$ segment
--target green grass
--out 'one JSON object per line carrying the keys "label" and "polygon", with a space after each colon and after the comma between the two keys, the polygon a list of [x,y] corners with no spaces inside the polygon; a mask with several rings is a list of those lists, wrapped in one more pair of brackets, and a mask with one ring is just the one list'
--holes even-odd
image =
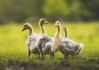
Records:
{"label": "green grass", "polygon": [[[23,64],[24,68],[26,64],[26,66],[31,68],[33,64],[35,70],[35,68],[39,70],[48,69],[58,69],[54,67],[57,67],[58,65],[59,69],[64,68],[60,65],[64,65],[64,63],[67,63],[67,62],[63,60],[63,55],[59,52],[55,53],[55,59],[52,60],[48,57],[50,56],[45,56],[45,60],[39,60],[37,55],[33,55],[33,53],[29,59],[27,56],[27,51],[26,42],[28,35],[28,31],[21,32],[22,28],[23,25],[19,24],[14,24],[10,23],[12,24],[0,25],[0,70],[3,70],[13,66],[14,65],[16,69],[17,70],[17,66],[20,67],[22,67]],[[69,58],[68,64],[66,65],[70,64],[71,65],[67,68],[70,69],[74,68],[79,67],[77,68],[82,67],[88,68],[97,67],[99,66],[99,24],[98,24],[99,22],[90,22],[82,23],[72,24],[63,22],[62,24],[61,22],[62,27],[65,26],[67,27],[68,33],[68,38],[69,38],[77,42],[78,43],[82,42],[83,44],[84,42],[84,47],[81,53],[80,54]],[[55,29],[54,24],[47,24],[49,25],[44,25],[46,30],[46,32],[48,35],[53,37],[56,30],[56,27]],[[33,24],[34,31],[37,33],[40,33],[40,29],[38,25]],[[64,33],[62,28],[62,34],[64,37]],[[49,67],[50,66],[52,67]],[[73,68],[70,68],[71,67]]]}

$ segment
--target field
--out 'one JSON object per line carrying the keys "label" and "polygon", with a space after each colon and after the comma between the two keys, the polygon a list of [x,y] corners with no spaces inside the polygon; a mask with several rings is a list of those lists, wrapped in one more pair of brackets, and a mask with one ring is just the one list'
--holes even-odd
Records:
{"label": "field", "polygon": [[[82,42],[83,44],[84,42],[84,47],[82,51],[79,55],[73,56],[71,57],[70,55],[68,62],[67,61],[63,59],[63,55],[59,52],[55,53],[55,59],[50,59],[48,55],[46,57],[45,55],[45,60],[39,60],[37,55],[33,55],[33,53],[29,59],[27,56],[27,51],[26,42],[28,35],[28,30],[23,32],[21,31],[22,29],[23,24],[15,24],[11,23],[4,25],[0,25],[0,70],[46,70],[56,70],[54,69],[61,70],[67,70],[65,69],[72,70],[99,70],[99,22],[93,22],[77,23],[75,24],[65,23],[64,22],[60,24],[63,26],[61,27],[66,26],[68,30],[68,38],[69,38],[77,42],[78,43]],[[47,25],[45,25],[46,32],[48,35],[53,37],[56,30],[56,27],[55,29],[54,24],[50,24],[50,23]],[[40,29],[38,25],[39,24],[34,24],[32,23],[34,30],[36,33],[40,33]],[[62,28],[62,34],[64,37],[64,33]]]}

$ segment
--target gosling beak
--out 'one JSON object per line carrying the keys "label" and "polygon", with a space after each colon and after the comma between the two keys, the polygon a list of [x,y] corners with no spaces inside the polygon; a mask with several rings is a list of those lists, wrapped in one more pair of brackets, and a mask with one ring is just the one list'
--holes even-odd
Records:
{"label": "gosling beak", "polygon": [[48,24],[47,20],[46,23],[47,24]]}
{"label": "gosling beak", "polygon": [[24,28],[21,30],[24,31],[26,29]]}

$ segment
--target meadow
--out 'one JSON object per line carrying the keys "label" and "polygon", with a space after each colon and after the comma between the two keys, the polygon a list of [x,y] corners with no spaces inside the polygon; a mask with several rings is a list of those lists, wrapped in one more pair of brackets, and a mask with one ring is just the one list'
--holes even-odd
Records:
{"label": "meadow", "polygon": [[[55,59],[50,59],[48,55],[46,57],[45,55],[45,60],[40,60],[37,55],[33,55],[33,53],[28,59],[27,52],[26,42],[28,35],[28,30],[23,32],[22,31],[23,24],[14,24],[13,22],[5,25],[0,25],[0,70],[45,70],[43,69],[52,70],[56,70],[54,69],[61,70],[59,69],[63,70],[67,69],[69,70],[73,69],[74,70],[99,70],[99,22],[76,22],[76,24],[66,22],[62,22],[61,25],[63,29],[63,26],[66,26],[68,31],[68,38],[69,38],[77,42],[78,43],[82,42],[83,44],[84,42],[84,47],[81,53],[75,56],[70,56],[68,62],[67,61],[63,59],[63,55],[59,52],[55,53]],[[53,37],[56,30],[57,29],[53,26],[55,25],[50,23],[45,25],[44,26],[48,35]],[[36,33],[40,33],[40,29],[38,25],[38,24],[31,23]],[[62,36],[64,36],[64,33],[62,28],[61,30],[62,32]]]}

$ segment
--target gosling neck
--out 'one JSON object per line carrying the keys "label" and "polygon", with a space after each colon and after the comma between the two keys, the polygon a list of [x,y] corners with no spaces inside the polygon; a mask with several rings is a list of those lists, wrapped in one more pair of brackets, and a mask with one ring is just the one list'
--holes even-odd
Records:
{"label": "gosling neck", "polygon": [[29,36],[33,35],[34,33],[33,28],[31,27],[28,28],[29,32]]}
{"label": "gosling neck", "polygon": [[57,30],[56,32],[59,37],[61,34],[61,27],[59,26],[58,25]]}
{"label": "gosling neck", "polygon": [[64,34],[65,32],[64,37],[67,38],[67,31],[68,30],[64,29]]}
{"label": "gosling neck", "polygon": [[61,30],[59,25],[57,28],[57,30],[54,36],[55,41],[56,45],[59,45],[61,41]]}
{"label": "gosling neck", "polygon": [[39,23],[41,30],[41,34],[46,34],[44,27],[44,23],[39,22],[41,23]]}

